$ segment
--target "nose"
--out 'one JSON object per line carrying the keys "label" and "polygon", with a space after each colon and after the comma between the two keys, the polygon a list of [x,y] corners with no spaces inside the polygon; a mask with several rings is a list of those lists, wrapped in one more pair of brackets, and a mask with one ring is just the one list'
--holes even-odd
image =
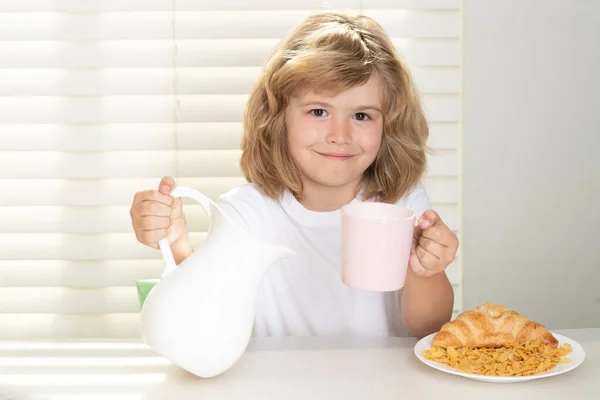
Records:
{"label": "nose", "polygon": [[332,119],[330,126],[328,127],[329,131],[327,138],[327,142],[331,144],[342,145],[351,143],[352,138],[350,128],[349,122],[345,121],[336,121]]}

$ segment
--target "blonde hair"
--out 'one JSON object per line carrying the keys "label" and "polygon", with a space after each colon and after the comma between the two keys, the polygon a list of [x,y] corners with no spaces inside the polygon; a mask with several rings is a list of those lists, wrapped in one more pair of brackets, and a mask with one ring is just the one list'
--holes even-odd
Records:
{"label": "blonde hair", "polygon": [[255,184],[269,197],[278,198],[286,188],[296,196],[302,196],[303,188],[300,169],[289,153],[284,115],[290,96],[309,88],[324,92],[337,93],[365,83],[374,72],[378,74],[384,88],[383,133],[381,147],[375,160],[363,174],[362,198],[391,203],[397,201],[418,183],[426,167],[426,145],[429,129],[409,70],[396,52],[390,39],[378,23],[366,16],[353,16],[332,12],[324,12],[309,17],[297,27],[275,48],[249,98],[244,117],[244,134],[242,141],[241,169],[247,181]]}

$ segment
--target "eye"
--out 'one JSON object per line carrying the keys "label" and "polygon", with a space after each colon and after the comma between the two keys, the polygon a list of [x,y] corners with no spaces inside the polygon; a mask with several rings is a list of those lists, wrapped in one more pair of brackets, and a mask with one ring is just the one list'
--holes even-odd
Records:
{"label": "eye", "polygon": [[327,116],[326,115],[327,112],[323,109],[314,109],[309,112],[314,116],[319,117]]}
{"label": "eye", "polygon": [[360,121],[366,121],[371,119],[370,116],[365,113],[356,113],[355,116],[356,119]]}

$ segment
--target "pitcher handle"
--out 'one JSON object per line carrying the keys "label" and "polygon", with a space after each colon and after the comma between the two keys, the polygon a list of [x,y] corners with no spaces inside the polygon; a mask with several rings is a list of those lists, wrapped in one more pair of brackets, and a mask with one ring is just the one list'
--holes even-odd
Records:
{"label": "pitcher handle", "polygon": [[[187,197],[192,199],[199,203],[207,214],[210,219],[211,217],[211,205],[214,203],[209,198],[200,192],[194,189],[186,187],[177,187],[169,194],[176,199],[178,198]],[[165,265],[161,278],[163,278],[176,269],[176,264],[167,237],[159,241],[159,246]]]}

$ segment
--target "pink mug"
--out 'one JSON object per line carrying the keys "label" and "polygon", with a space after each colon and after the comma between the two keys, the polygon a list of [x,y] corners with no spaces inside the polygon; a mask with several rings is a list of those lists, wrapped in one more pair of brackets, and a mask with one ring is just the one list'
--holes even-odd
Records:
{"label": "pink mug", "polygon": [[374,202],[350,203],[341,208],[341,273],[342,281],[348,286],[364,290],[379,291],[392,291],[400,289],[404,286],[411,250],[414,228],[418,224],[414,211],[391,204]]}

